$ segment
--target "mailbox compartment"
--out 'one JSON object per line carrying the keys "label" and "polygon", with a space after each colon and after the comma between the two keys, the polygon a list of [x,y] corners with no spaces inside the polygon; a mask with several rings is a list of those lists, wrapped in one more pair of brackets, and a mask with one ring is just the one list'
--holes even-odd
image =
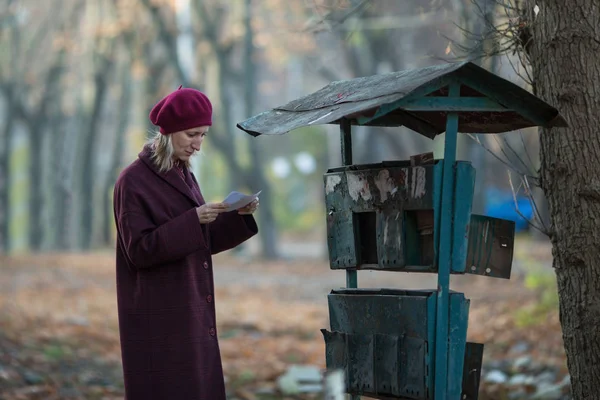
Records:
{"label": "mailbox compartment", "polygon": [[[327,218],[327,236],[331,269],[356,269],[389,270],[413,272],[437,272],[438,252],[440,237],[441,191],[443,164],[438,160],[428,165],[411,166],[410,161],[385,162],[377,164],[347,166],[329,170],[324,177]],[[455,164],[456,176],[454,192],[455,201],[452,233],[452,273],[472,273],[505,278],[509,278],[512,261],[514,234],[514,222],[482,216],[471,215],[475,173],[471,163],[460,161]]]}
{"label": "mailbox compartment", "polygon": [[[326,363],[328,369],[343,369],[346,374],[346,386],[348,393],[380,398],[433,399],[433,379],[436,300],[437,292],[432,290],[411,291],[388,289],[339,289],[331,292],[328,297],[331,331],[322,330],[326,346]],[[448,346],[449,356],[448,381],[454,392],[461,393],[469,303],[462,293],[450,293],[450,325]]]}

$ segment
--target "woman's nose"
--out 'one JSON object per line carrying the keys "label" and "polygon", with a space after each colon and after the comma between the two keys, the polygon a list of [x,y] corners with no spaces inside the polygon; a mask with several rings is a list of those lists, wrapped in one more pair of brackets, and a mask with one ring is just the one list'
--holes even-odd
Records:
{"label": "woman's nose", "polygon": [[202,141],[202,138],[191,141],[193,142],[192,143],[192,148],[197,151],[200,149]]}

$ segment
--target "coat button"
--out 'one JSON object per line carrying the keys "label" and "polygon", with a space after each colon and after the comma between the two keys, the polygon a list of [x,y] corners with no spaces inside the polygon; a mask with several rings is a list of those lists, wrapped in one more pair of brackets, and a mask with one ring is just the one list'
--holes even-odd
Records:
{"label": "coat button", "polygon": [[211,328],[209,329],[209,333],[211,336],[215,336],[216,332],[217,331],[213,328]]}
{"label": "coat button", "polygon": [[209,294],[206,298],[206,301],[209,303],[211,303],[213,299],[212,295]]}
{"label": "coat button", "polygon": [[209,265],[207,261],[205,261],[203,265],[204,269],[208,269],[209,267]]}

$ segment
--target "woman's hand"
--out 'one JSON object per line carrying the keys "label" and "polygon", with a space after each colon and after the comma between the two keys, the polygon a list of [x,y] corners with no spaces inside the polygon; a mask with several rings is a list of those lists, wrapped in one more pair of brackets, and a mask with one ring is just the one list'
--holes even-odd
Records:
{"label": "woman's hand", "polygon": [[250,215],[254,213],[258,208],[259,204],[259,200],[257,199],[251,203],[244,207],[239,209],[238,212],[241,215]]}
{"label": "woman's hand", "polygon": [[212,222],[217,218],[219,214],[225,212],[228,206],[222,203],[208,203],[196,208],[197,215],[201,224],[206,224]]}

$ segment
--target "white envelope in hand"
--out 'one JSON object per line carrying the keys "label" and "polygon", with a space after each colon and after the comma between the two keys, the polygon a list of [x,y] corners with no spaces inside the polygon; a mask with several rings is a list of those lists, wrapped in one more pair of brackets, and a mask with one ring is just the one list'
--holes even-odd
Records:
{"label": "white envelope in hand", "polygon": [[261,190],[255,194],[251,195],[246,195],[237,191],[233,191],[222,201],[229,206],[226,211],[232,211],[237,210],[246,206],[256,200],[261,192]]}

